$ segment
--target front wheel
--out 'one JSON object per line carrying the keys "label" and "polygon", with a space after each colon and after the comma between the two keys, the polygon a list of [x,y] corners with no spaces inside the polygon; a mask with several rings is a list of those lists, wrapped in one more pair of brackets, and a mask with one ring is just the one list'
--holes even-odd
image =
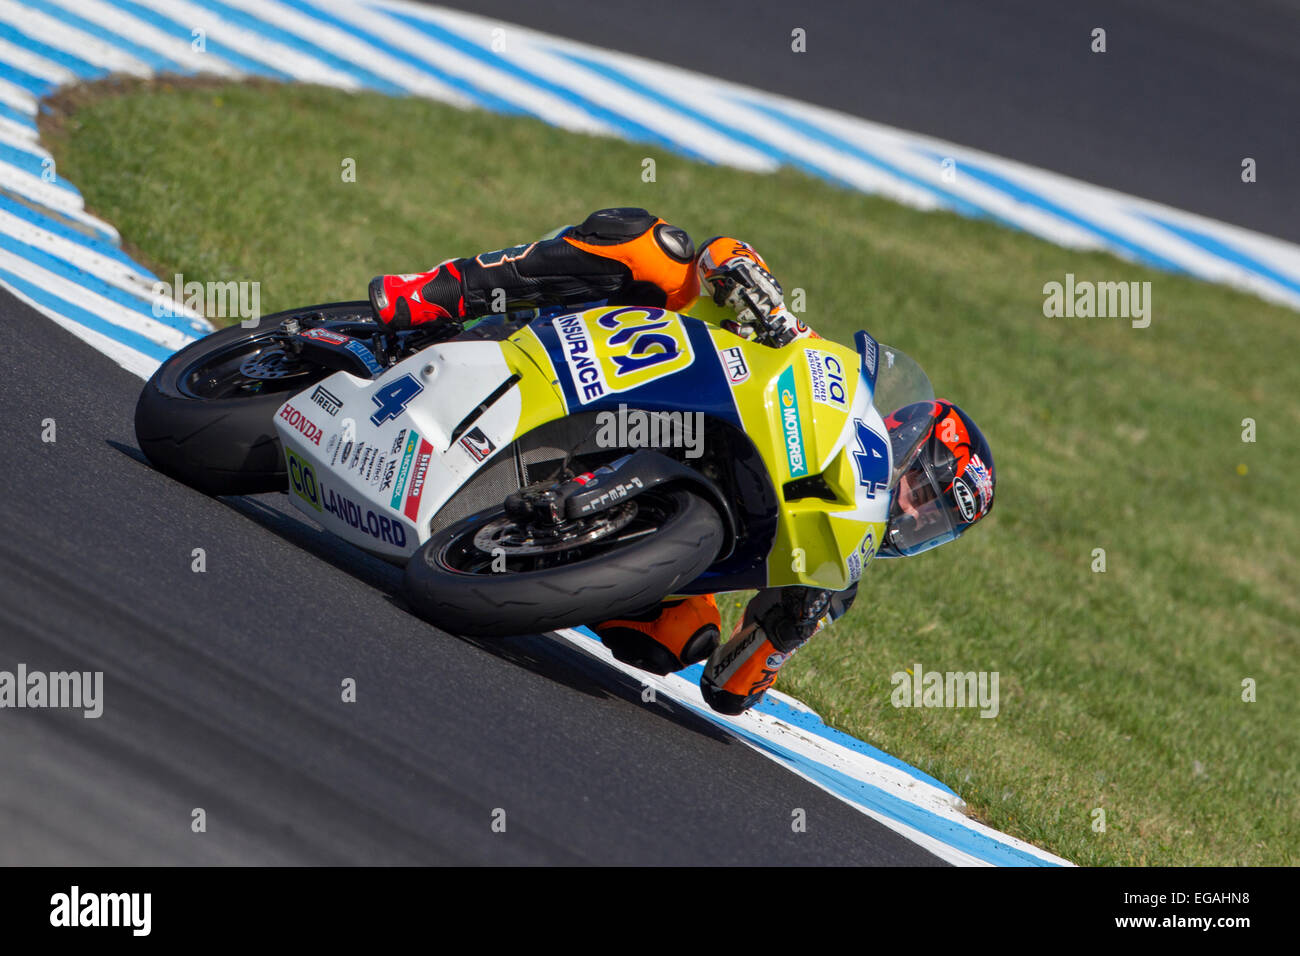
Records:
{"label": "front wheel", "polygon": [[235,495],[284,490],[287,486],[284,457],[273,422],[275,412],[289,397],[331,374],[333,370],[300,360],[281,346],[278,340],[280,319],[303,315],[305,325],[322,321],[355,323],[357,332],[375,329],[365,301],[309,307],[265,317],[254,330],[236,326],[221,329],[191,344],[167,359],[146,384],[136,406],[135,427],[139,447],[157,469],[209,495]]}
{"label": "front wheel", "polygon": [[606,512],[553,528],[520,527],[500,509],[471,516],[435,534],[408,560],[405,577],[407,596],[419,614],[446,631],[477,637],[500,637],[577,626],[644,610],[693,581],[714,562],[725,539],[721,519],[712,506],[684,489],[662,488],[648,491]]}

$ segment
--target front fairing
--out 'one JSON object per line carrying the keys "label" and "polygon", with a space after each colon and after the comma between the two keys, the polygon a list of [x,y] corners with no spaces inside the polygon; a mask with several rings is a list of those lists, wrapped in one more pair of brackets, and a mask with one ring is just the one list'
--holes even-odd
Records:
{"label": "front fairing", "polygon": [[753,443],[777,495],[774,533],[765,541],[761,575],[745,586],[804,585],[842,590],[856,580],[880,541],[888,511],[889,447],[884,425],[872,402],[872,389],[858,352],[828,340],[804,339],[778,350],[759,345],[697,319],[650,307],[607,307],[537,321],[515,337],[521,348],[550,370],[571,414],[627,408],[669,411],[698,411],[742,429]]}

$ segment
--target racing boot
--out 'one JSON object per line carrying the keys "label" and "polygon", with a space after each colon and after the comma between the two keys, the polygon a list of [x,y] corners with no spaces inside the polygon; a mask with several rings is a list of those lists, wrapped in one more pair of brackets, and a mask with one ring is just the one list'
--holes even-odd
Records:
{"label": "racing boot", "polygon": [[665,675],[705,659],[717,647],[720,636],[720,617],[713,595],[703,595],[668,601],[641,615],[604,621],[591,627],[617,660],[656,674]]}
{"label": "racing boot", "polygon": [[829,592],[803,587],[764,590],[752,599],[730,640],[714,650],[705,666],[700,683],[702,695],[713,711],[729,715],[737,715],[754,706],[774,684],[780,670],[798,648],[824,627],[833,614]]}
{"label": "racing boot", "polygon": [[465,308],[460,271],[450,259],[426,273],[376,276],[369,283],[369,297],[373,313],[381,325],[393,331],[404,330],[427,322],[464,317]]}

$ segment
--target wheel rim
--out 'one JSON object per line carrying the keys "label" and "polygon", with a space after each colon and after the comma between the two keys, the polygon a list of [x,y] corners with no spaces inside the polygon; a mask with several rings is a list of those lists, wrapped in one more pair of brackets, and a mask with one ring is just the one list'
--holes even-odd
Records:
{"label": "wheel rim", "polygon": [[554,529],[527,528],[518,525],[499,511],[459,532],[439,548],[433,558],[440,567],[456,574],[481,576],[526,573],[597,558],[636,540],[656,533],[679,509],[673,497],[649,492],[593,517],[566,523]]}
{"label": "wheel rim", "polygon": [[[204,400],[211,400],[296,391],[331,373],[331,369],[303,361],[284,348],[277,338],[280,329],[269,329],[264,333],[239,340],[215,351],[205,353],[182,371],[177,380],[178,390],[187,397]],[[328,327],[344,332],[351,331],[332,322]]]}

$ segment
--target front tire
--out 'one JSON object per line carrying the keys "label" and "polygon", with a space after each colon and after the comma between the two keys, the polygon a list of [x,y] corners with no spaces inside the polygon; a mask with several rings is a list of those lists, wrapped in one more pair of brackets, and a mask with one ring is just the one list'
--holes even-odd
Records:
{"label": "front tire", "polygon": [[577,626],[645,610],[694,580],[715,561],[725,539],[721,519],[710,503],[684,489],[655,489],[630,500],[640,508],[640,525],[634,519],[620,532],[532,562],[550,566],[528,567],[529,559],[515,559],[516,569],[493,570],[493,556],[472,543],[476,535],[505,520],[501,509],[474,515],[436,533],[408,560],[405,579],[407,596],[419,615],[448,632],[478,637],[502,637]]}
{"label": "front tire", "polygon": [[285,490],[287,483],[284,457],[273,422],[276,410],[293,395],[333,373],[319,366],[287,367],[282,378],[248,383],[239,378],[239,363],[270,349],[262,344],[274,334],[282,319],[292,315],[318,315],[330,321],[370,322],[368,303],[352,302],[298,309],[263,318],[255,329],[234,326],[221,329],[185,347],[165,361],[146,384],[136,405],[135,428],[139,447],[155,468],[209,495],[238,495]]}

